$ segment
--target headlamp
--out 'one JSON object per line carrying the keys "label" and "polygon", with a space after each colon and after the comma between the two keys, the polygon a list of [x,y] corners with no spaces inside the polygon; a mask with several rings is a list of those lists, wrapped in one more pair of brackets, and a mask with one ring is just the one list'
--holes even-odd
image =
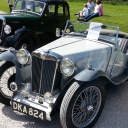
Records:
{"label": "headlamp", "polygon": [[10,34],[11,32],[11,27],[9,25],[5,25],[4,30],[4,31],[6,34]]}
{"label": "headlamp", "polygon": [[24,65],[29,63],[30,61],[30,57],[31,59],[30,53],[25,49],[20,49],[19,51],[18,49],[17,55],[17,59],[20,64]]}
{"label": "headlamp", "polygon": [[74,63],[69,59],[67,57],[65,60],[64,58],[61,62],[60,67],[61,73],[65,76],[70,76],[74,73],[75,69]]}

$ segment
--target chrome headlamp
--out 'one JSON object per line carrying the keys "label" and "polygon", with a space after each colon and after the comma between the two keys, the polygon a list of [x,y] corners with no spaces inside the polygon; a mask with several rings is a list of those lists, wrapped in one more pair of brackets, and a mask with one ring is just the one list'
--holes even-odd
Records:
{"label": "chrome headlamp", "polygon": [[44,102],[46,102],[50,104],[53,103],[53,99],[54,99],[53,95],[49,92],[46,92],[44,95]]}
{"label": "chrome headlamp", "polygon": [[31,59],[30,53],[25,49],[22,49],[18,50],[16,55],[17,57],[18,62],[23,65],[28,64],[29,64],[29,63]]}
{"label": "chrome headlamp", "polygon": [[5,25],[4,30],[4,31],[6,34],[10,34],[11,32],[11,27],[9,25]]}
{"label": "chrome headlamp", "polygon": [[67,57],[65,60],[64,58],[61,62],[60,67],[61,73],[65,76],[70,76],[74,73],[75,69],[74,63],[69,59]]}

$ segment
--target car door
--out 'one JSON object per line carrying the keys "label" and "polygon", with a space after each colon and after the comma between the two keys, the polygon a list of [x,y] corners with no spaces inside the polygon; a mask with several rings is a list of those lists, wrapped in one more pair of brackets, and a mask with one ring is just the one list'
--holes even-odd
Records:
{"label": "car door", "polygon": [[128,58],[127,51],[127,46],[124,46],[128,44],[126,43],[124,43],[125,38],[124,40],[123,38],[119,40],[118,38],[119,47],[117,51],[114,52],[118,52],[117,53],[115,57],[113,67],[111,73],[111,78],[117,77],[117,76],[121,75],[124,71],[126,67],[127,59]]}
{"label": "car door", "polygon": [[61,2],[63,3],[58,3],[57,6],[57,14],[56,18],[57,22],[56,20],[57,25],[56,23],[56,28],[60,30],[61,33],[62,29],[64,29],[64,27],[66,23],[66,21],[70,19],[69,7],[67,3]]}
{"label": "car door", "polygon": [[55,33],[56,27],[56,15],[55,17],[56,13],[56,4],[54,3],[49,3],[46,7],[44,11],[43,15],[40,22],[41,22],[41,25],[39,27],[41,28],[39,28],[42,33],[45,33],[43,32],[47,33],[46,32],[49,33]]}

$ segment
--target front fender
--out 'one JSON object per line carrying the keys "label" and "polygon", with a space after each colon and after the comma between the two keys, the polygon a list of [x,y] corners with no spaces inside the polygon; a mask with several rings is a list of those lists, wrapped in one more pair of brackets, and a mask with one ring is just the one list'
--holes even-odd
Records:
{"label": "front fender", "polygon": [[6,61],[6,63],[9,62],[11,62],[15,65],[16,69],[16,75],[15,82],[20,85],[22,83],[30,82],[31,72],[31,66],[30,65],[24,66],[22,66],[18,63],[16,55],[17,51],[16,50],[10,51],[12,50],[8,51],[7,51],[1,54],[0,55],[0,61]]}
{"label": "front fender", "polygon": [[19,30],[15,31],[15,34],[11,36],[6,37],[4,41],[6,43],[4,45],[7,47],[14,47],[15,48],[17,43],[18,45],[19,43],[23,37],[28,36],[30,36],[32,39],[34,44],[33,44],[35,48],[39,46],[37,45],[41,45],[42,44],[41,41],[34,31],[32,31],[26,28],[20,28],[22,29],[17,29]]}
{"label": "front fender", "polygon": [[100,70],[95,70],[97,69],[91,70],[86,69],[82,71],[75,76],[64,86],[59,95],[53,107],[53,112],[55,109],[55,108],[61,104],[61,101],[63,98],[68,89],[72,84],[73,83],[76,81],[80,84],[78,85],[83,85],[83,83],[89,82],[94,80],[98,78],[99,80],[100,78],[101,82],[103,82],[104,85],[108,83],[109,81],[108,82],[107,77],[105,73],[106,72],[104,72]]}
{"label": "front fender", "polygon": [[94,69],[92,70],[86,69],[77,74],[74,78],[75,80],[80,81],[86,82],[91,81],[101,76],[107,77],[106,76],[105,72],[104,72],[100,70]]}

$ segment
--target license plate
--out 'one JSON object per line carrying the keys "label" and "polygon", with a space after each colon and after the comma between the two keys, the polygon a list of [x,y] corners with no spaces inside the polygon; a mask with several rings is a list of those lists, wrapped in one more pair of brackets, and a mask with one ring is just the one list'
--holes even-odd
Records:
{"label": "license plate", "polygon": [[13,101],[12,102],[12,108],[17,111],[18,111],[27,115],[34,116],[32,117],[38,118],[42,120],[45,120],[46,118],[46,113],[43,111],[37,109],[33,107],[25,105],[24,104]]}

